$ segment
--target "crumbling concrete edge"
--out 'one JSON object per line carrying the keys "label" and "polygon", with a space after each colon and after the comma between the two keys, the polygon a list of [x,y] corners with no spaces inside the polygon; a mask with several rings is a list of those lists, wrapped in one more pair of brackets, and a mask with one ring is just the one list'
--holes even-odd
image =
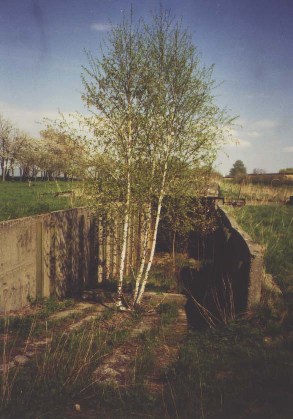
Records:
{"label": "crumbling concrete edge", "polygon": [[250,256],[250,262],[248,284],[247,311],[250,311],[255,306],[260,303],[262,291],[262,288],[266,280],[266,275],[264,267],[264,247],[253,241],[251,237],[239,226],[235,220],[225,209],[222,205],[218,203],[217,208],[223,224],[228,231],[233,232],[242,238],[246,245],[248,249]]}

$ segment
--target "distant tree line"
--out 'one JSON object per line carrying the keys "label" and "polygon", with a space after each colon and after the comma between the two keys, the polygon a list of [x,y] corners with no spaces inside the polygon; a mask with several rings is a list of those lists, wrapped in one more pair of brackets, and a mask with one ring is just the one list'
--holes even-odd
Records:
{"label": "distant tree line", "polygon": [[66,134],[56,127],[49,126],[40,132],[40,138],[34,138],[22,131],[16,128],[12,122],[4,118],[0,113],[0,157],[1,177],[2,181],[14,179],[17,167],[22,180],[41,178],[51,180],[62,175],[66,180],[80,175],[84,167],[84,163],[86,159],[86,153],[81,141],[76,136],[72,137]]}
{"label": "distant tree line", "polygon": [[289,168],[281,169],[280,168],[279,173],[287,174],[290,173],[288,174],[293,174],[293,167]]}
{"label": "distant tree line", "polygon": [[293,168],[280,169],[278,173],[267,173],[264,169],[258,168],[253,169],[252,174],[248,174],[246,168],[244,164],[241,160],[237,160],[233,165],[234,166],[230,169],[229,176],[233,178],[237,182],[241,182],[245,181],[249,183],[262,183],[275,185],[288,184],[292,184],[293,180]]}

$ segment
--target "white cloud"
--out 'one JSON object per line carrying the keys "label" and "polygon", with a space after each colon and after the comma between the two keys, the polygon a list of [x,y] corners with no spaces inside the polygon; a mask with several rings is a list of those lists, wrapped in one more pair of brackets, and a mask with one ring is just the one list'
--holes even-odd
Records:
{"label": "white cloud", "polygon": [[[42,110],[38,109],[28,109],[16,106],[0,101],[0,114],[6,119],[10,120],[16,128],[24,131],[33,136],[39,136],[40,130],[44,129],[43,119],[46,118],[50,120],[55,120],[60,119],[60,113],[58,110],[46,109]],[[73,112],[62,112],[62,114],[66,119],[66,120],[70,119]]]}
{"label": "white cloud", "polygon": [[95,23],[91,25],[91,29],[99,32],[107,31],[111,29],[112,25],[107,23]]}
{"label": "white cloud", "polygon": [[285,152],[293,153],[293,146],[287,146],[289,147],[285,147],[281,150]]}
{"label": "white cloud", "polygon": [[246,148],[251,147],[251,143],[249,141],[240,139],[238,138],[233,138],[235,139],[231,139],[227,145],[230,147],[235,147]]}
{"label": "white cloud", "polygon": [[247,134],[248,137],[251,138],[259,138],[261,135],[258,131],[254,130],[250,131],[248,131]]}
{"label": "white cloud", "polygon": [[262,119],[264,120],[259,120],[254,122],[252,125],[254,128],[263,129],[273,129],[279,126],[280,124],[280,122],[276,120],[266,119]]}
{"label": "white cloud", "polygon": [[4,118],[9,119],[16,127],[29,133],[32,135],[38,135],[39,131],[43,128],[42,123],[43,118],[54,119],[58,117],[58,111],[50,110],[26,109],[2,102],[0,102],[0,112]]}
{"label": "white cloud", "polygon": [[247,140],[237,139],[236,142],[236,146],[243,148],[251,147],[251,143],[248,141]]}

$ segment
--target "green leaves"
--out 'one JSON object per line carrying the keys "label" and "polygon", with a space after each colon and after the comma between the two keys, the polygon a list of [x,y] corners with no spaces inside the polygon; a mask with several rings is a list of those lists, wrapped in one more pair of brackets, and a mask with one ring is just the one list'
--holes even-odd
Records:
{"label": "green leaves", "polygon": [[[124,269],[127,235],[127,231],[132,228],[129,216],[134,210],[143,213],[145,207],[153,209],[146,224],[145,237],[148,237],[141,253],[138,267],[133,267],[136,278],[136,289],[140,288],[137,304],[144,290],[155,249],[158,226],[161,216],[162,203],[165,197],[182,195],[195,196],[202,192],[202,184],[206,178],[203,168],[210,166],[223,139],[229,120],[226,115],[214,102],[212,92],[215,84],[212,78],[213,67],[208,68],[201,65],[199,56],[188,32],[168,13],[162,10],[157,14],[153,14],[149,24],[141,20],[134,24],[132,10],[128,19],[124,16],[122,23],[112,28],[106,43],[105,49],[98,58],[88,52],[88,66],[83,68],[82,80],[84,88],[82,98],[93,115],[89,126],[96,138],[96,151],[113,164],[110,171],[106,166],[104,174],[96,165],[96,174],[99,193],[97,197],[107,208],[116,206],[118,199],[124,219],[123,234],[121,241],[121,249],[118,292],[120,292]],[[175,221],[180,226],[187,223],[183,220]],[[180,216],[187,218],[183,211]],[[148,249],[148,239],[152,243]]]}

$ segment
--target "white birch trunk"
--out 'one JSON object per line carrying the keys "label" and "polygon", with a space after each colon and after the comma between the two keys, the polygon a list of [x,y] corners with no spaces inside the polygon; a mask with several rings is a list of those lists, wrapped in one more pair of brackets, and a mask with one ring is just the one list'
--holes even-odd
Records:
{"label": "white birch trunk", "polygon": [[123,305],[122,302],[122,291],[124,275],[125,267],[126,256],[127,246],[128,231],[129,225],[129,218],[130,196],[130,192],[131,194],[130,185],[130,173],[128,170],[127,179],[127,191],[125,209],[124,218],[124,222],[122,240],[122,246],[120,260],[119,274],[117,290],[117,295],[118,299],[117,306],[120,307]]}
{"label": "white birch trunk", "polygon": [[134,294],[133,295],[133,302],[135,303],[138,296],[139,289],[146,262],[146,258],[148,247],[148,241],[150,233],[151,227],[151,201],[148,206],[146,217],[144,224],[144,236],[142,253],[141,257],[139,270],[137,275],[136,277]]}
{"label": "white birch trunk", "polygon": [[165,183],[167,171],[168,164],[168,160],[166,159],[164,167],[163,177],[161,187],[161,189],[159,197],[156,217],[153,235],[151,249],[149,258],[140,287],[138,294],[138,295],[135,301],[135,305],[139,305],[141,301],[145,288],[147,282],[150,269],[152,265],[156,245],[158,228],[159,224],[162,205],[163,200],[165,193]]}
{"label": "white birch trunk", "polygon": [[127,187],[125,209],[124,218],[124,222],[122,240],[122,244],[120,262],[119,275],[117,289],[117,296],[118,300],[117,303],[117,307],[123,307],[122,298],[123,284],[125,268],[125,265],[127,257],[127,246],[129,226],[130,207],[131,193],[131,158],[132,136],[132,129],[131,120],[129,120],[128,125],[128,132],[127,155]]}

